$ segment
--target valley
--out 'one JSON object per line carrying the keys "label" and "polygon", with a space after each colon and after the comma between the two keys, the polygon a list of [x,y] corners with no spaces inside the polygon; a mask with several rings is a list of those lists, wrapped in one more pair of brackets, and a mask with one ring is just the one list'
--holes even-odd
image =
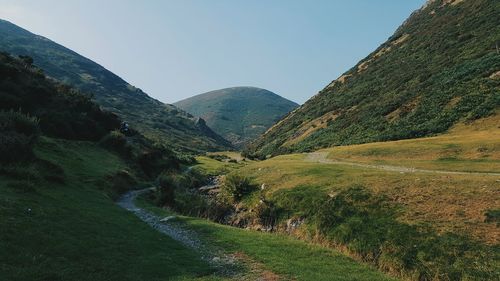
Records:
{"label": "valley", "polygon": [[[251,86],[229,87],[183,98],[171,104],[158,101],[94,61],[48,39],[0,18],[0,280],[17,281],[94,281],[235,280],[258,281],[341,280],[483,281],[500,280],[500,103],[499,2],[490,0],[429,0],[410,15],[385,42],[301,105],[289,100],[290,92],[277,93]],[[307,83],[312,72],[291,61],[304,64],[324,47],[311,50],[297,43],[302,51],[300,59],[277,63],[300,73],[300,80],[270,70],[271,63],[255,55],[257,75],[245,77],[236,74],[252,70],[252,66],[236,64],[232,44],[210,45],[210,37],[229,26],[209,23],[193,9],[188,20],[202,23],[196,27],[211,36],[188,37],[191,26],[178,24],[172,17],[172,41],[141,42],[160,46],[161,54],[176,53],[173,72],[159,56],[150,69],[133,72],[161,71],[166,81],[155,81],[164,89],[169,82],[190,89],[204,89],[227,80],[195,78],[206,66],[213,73],[225,68],[208,58],[202,67],[181,56],[207,52],[215,46],[233,66],[225,77],[244,86],[261,72],[277,83]],[[144,31],[148,40],[160,40],[154,36],[171,30],[160,25],[161,32]],[[198,65],[189,78],[175,76],[193,65]],[[265,49],[265,44],[256,44],[238,54]],[[306,29],[284,34],[295,38],[295,32],[324,36]],[[287,51],[273,46],[269,59]],[[273,34],[265,43],[277,44]],[[147,56],[146,48],[135,55]]]}

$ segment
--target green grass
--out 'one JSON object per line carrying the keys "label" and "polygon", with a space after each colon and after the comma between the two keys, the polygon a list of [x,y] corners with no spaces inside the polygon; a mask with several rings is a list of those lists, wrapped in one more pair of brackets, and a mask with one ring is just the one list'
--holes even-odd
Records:
{"label": "green grass", "polygon": [[200,156],[196,158],[197,164],[193,168],[199,171],[205,175],[215,175],[226,174],[237,169],[242,167],[247,164],[247,161],[235,163],[220,161],[210,158],[206,156]]}
{"label": "green grass", "polygon": [[[217,224],[203,219],[179,216],[178,222],[196,231],[203,240],[230,253],[242,253],[254,260],[265,265],[266,268],[286,279],[303,280],[393,280],[383,274],[365,265],[359,263],[343,255],[336,251],[295,239],[285,235],[264,233],[250,230],[246,230]],[[163,209],[153,206],[142,198],[136,201],[139,205],[159,215],[166,216],[172,213]]]}
{"label": "green grass", "polygon": [[154,230],[130,213],[119,207],[107,196],[103,186],[98,184],[107,175],[127,168],[125,164],[115,155],[89,142],[72,142],[44,138],[36,148],[37,157],[59,164],[65,171],[65,183],[61,184],[39,181],[35,182],[35,191],[23,191],[14,187],[26,183],[5,175],[0,175],[0,280],[168,280],[175,278],[193,279],[198,276],[210,274],[212,270],[209,265],[200,259],[197,254],[166,236]]}

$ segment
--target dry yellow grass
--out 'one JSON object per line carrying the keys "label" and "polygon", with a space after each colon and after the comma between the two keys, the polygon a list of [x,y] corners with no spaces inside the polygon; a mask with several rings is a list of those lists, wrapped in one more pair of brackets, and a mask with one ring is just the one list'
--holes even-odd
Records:
{"label": "dry yellow grass", "polygon": [[331,148],[322,151],[329,153],[328,159],[343,160],[363,163],[397,165],[414,168],[474,172],[495,172],[500,173],[500,114],[477,121],[472,124],[460,124],[451,129],[449,133],[434,137],[387,142],[381,142]]}
{"label": "dry yellow grass", "polygon": [[446,171],[474,171],[480,173],[468,174],[387,171],[382,169],[361,167],[350,165],[311,162],[307,154],[295,154],[276,157],[265,161],[255,162],[241,168],[240,172],[254,177],[257,182],[266,186],[264,192],[268,195],[280,189],[290,189],[300,186],[318,187],[326,193],[333,193],[356,184],[363,185],[378,194],[386,195],[389,201],[404,207],[399,219],[409,223],[427,223],[439,231],[449,231],[462,234],[466,233],[478,240],[491,244],[500,244],[500,229],[494,223],[485,223],[485,213],[489,210],[500,208],[500,176],[481,174],[481,172],[500,173],[500,141],[499,114],[468,125],[457,125],[447,134],[436,137],[340,147],[322,150],[329,153],[330,159],[338,159],[353,162],[405,166]]}
{"label": "dry yellow grass", "polygon": [[493,223],[485,223],[485,211],[500,208],[500,178],[493,176],[471,175],[455,175],[420,173],[402,173],[344,165],[337,165],[309,162],[305,160],[305,155],[296,154],[278,157],[268,160],[251,164],[242,168],[243,173],[254,177],[258,183],[265,183],[267,195],[281,189],[289,189],[300,186],[306,186],[319,187],[327,193],[333,193],[353,185],[363,185],[378,194],[385,194],[391,202],[402,205],[404,210],[400,219],[410,223],[428,223],[440,231],[451,231],[457,233],[468,233],[478,240],[490,243],[500,243],[500,229]]}

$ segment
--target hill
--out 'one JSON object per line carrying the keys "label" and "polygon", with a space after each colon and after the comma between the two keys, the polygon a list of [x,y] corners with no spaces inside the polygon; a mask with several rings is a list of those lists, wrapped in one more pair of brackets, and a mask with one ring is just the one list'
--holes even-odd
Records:
{"label": "hill", "polygon": [[278,95],[267,90],[253,87],[233,87],[205,93],[176,102],[175,105],[193,115],[198,116],[206,120],[208,126],[236,146],[241,146],[251,140],[256,138],[267,130],[272,125],[286,114],[297,107],[297,104]]}
{"label": "hill", "polygon": [[[113,200],[123,193],[139,186],[147,186],[160,170],[170,174],[181,171],[179,165],[186,164],[166,149],[160,149],[132,129],[124,134],[115,130],[122,122],[115,114],[104,111],[87,96],[68,86],[47,78],[40,69],[32,65],[29,57],[16,58],[6,53],[0,53],[0,203],[0,280],[250,280],[259,280],[279,276],[286,280],[298,275],[305,280],[328,280],[333,274],[341,276],[343,280],[392,280],[387,277],[332,250],[327,250],[281,236],[232,229],[199,219],[182,217],[180,221],[193,237],[197,232],[208,250],[227,258],[229,264],[222,266],[207,258],[207,253],[196,247],[190,247],[162,233],[142,222],[134,215],[120,208]],[[157,207],[154,212],[160,212],[157,221],[172,213]],[[296,262],[291,264],[286,262],[291,256]],[[301,262],[306,257],[310,263]]]}
{"label": "hill", "polygon": [[423,137],[444,132],[457,122],[467,122],[490,115],[500,104],[500,54],[498,48],[500,2],[487,0],[469,1],[437,0],[429,1],[406,20],[387,41],[359,63],[332,82],[316,95],[276,124],[248,148],[248,152],[260,156],[306,151],[332,146]]}
{"label": "hill", "polygon": [[105,109],[115,113],[130,123],[131,127],[135,128],[151,139],[165,141],[176,149],[198,151],[225,149],[232,147],[229,143],[205,126],[205,123],[172,105],[164,104],[150,97],[140,89],[136,88],[98,64],[46,38],[31,33],[7,21],[0,20],[0,49],[15,55],[27,55],[33,58],[35,64],[43,69],[47,75],[72,86],[84,93],[92,93],[95,101]]}

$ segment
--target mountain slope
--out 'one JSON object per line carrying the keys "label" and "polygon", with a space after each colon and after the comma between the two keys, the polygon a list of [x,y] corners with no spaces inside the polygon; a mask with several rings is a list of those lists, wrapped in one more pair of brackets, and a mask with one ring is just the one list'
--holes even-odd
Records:
{"label": "mountain slope", "polygon": [[267,90],[253,87],[234,87],[213,91],[202,94],[174,103],[178,107],[196,116],[202,117],[213,130],[238,147],[245,143],[256,138],[287,113],[297,107],[297,104]]}
{"label": "mountain slope", "polygon": [[164,104],[150,97],[139,89],[134,87],[116,75],[94,62],[46,38],[31,33],[7,21],[0,20],[0,49],[16,55],[27,55],[33,57],[36,65],[44,69],[47,75],[75,87],[85,93],[92,93],[96,101],[104,108],[117,114],[123,119],[129,122],[132,127],[137,129],[150,138],[157,140],[165,140],[175,147],[184,150],[211,150],[226,149],[231,146],[227,141],[214,133],[196,118],[171,105]]}
{"label": "mountain slope", "polygon": [[249,147],[249,153],[264,155],[285,153],[295,151],[305,151],[331,146],[420,137],[443,132],[457,122],[474,120],[488,115],[500,106],[500,55],[498,50],[500,2],[484,0],[470,1],[437,0],[427,2],[422,9],[415,12],[384,44],[305,103],[275,125]]}

